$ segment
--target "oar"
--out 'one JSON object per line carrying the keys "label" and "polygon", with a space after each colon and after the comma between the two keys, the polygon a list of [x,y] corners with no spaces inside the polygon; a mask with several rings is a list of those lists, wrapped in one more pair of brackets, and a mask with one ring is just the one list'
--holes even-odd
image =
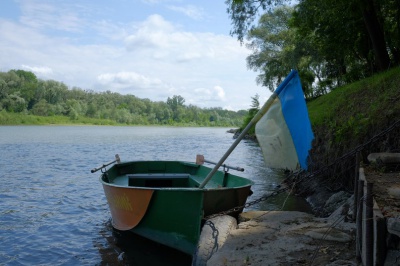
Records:
{"label": "oar", "polygon": [[91,170],[91,173],[93,173],[111,164],[115,163],[119,163],[121,162],[120,159],[119,155],[117,153],[115,156],[116,159],[107,163],[106,163],[101,166],[97,168],[95,168]]}
{"label": "oar", "polygon": [[[205,159],[203,155],[197,155],[196,158],[196,164],[200,165],[204,164],[204,162],[211,164],[217,165],[216,164],[218,163],[210,161]],[[244,168],[239,167],[235,167],[224,164],[222,165],[224,168],[231,169],[243,172],[244,170]]]}
{"label": "oar", "polygon": [[236,139],[229,149],[226,152],[212,170],[200,185],[199,188],[203,188],[212,177],[219,168],[224,162],[228,156],[229,156],[239,143],[245,136],[251,127],[256,124],[269,109],[273,103],[274,101],[278,96],[279,92],[277,94],[277,89],[270,97],[264,105],[257,113],[245,128]]}

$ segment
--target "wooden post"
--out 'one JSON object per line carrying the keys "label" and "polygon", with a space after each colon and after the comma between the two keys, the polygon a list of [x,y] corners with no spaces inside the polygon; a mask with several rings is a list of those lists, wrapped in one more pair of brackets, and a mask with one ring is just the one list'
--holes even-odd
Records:
{"label": "wooden post", "polygon": [[355,172],[354,183],[354,196],[353,209],[353,213],[352,217],[353,221],[356,221],[358,205],[359,198],[358,193],[358,185],[359,175],[360,159],[360,155],[358,151],[356,154]]}
{"label": "wooden post", "polygon": [[362,251],[362,245],[363,247],[362,240],[362,225],[363,209],[364,201],[363,203],[364,191],[364,180],[359,179],[358,184],[358,198],[357,203],[358,207],[356,225],[356,258],[360,261],[361,261]]}
{"label": "wooden post", "polygon": [[365,202],[366,212],[365,231],[366,253],[366,258],[365,265],[368,266],[372,266],[374,263],[374,231],[373,210],[373,195],[372,191],[373,187],[373,183],[367,183],[366,198]]}

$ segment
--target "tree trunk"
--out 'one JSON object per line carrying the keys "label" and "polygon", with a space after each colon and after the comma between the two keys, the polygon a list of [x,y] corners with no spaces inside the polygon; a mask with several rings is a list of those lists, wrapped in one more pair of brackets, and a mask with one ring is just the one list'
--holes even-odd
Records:
{"label": "tree trunk", "polygon": [[382,71],[388,69],[390,65],[390,61],[387,49],[386,48],[386,44],[384,36],[383,28],[378,19],[374,4],[374,0],[361,0],[360,2],[364,21],[370,38],[375,56],[376,64],[378,71]]}

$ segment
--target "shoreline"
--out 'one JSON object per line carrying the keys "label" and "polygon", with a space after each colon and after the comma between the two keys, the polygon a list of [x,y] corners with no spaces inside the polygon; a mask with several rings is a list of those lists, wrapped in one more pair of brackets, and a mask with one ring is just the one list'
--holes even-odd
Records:
{"label": "shoreline", "polygon": [[251,211],[240,214],[240,222],[237,229],[231,231],[230,235],[223,246],[209,259],[207,265],[274,265],[358,265],[355,254],[355,222],[346,222],[345,215],[342,215],[342,206],[326,218],[320,218],[308,213],[295,211]]}

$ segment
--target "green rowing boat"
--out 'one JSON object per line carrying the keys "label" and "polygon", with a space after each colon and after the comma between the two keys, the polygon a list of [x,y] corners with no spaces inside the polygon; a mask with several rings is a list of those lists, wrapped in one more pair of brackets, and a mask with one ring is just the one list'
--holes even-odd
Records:
{"label": "green rowing boat", "polygon": [[[91,172],[101,169],[103,173],[100,178],[109,206],[112,218],[112,224],[114,228],[124,231],[129,230],[144,237],[191,255],[195,253],[201,232],[202,226],[208,216],[234,209],[229,215],[236,217],[242,211],[247,199],[251,192],[250,188],[253,183],[251,180],[231,174],[227,171],[217,171],[213,174],[212,179],[203,184],[206,177],[212,170],[208,167],[194,163],[178,161],[133,161],[121,163],[118,156],[116,160]],[[105,166],[117,162],[107,170],[104,170]]]}

